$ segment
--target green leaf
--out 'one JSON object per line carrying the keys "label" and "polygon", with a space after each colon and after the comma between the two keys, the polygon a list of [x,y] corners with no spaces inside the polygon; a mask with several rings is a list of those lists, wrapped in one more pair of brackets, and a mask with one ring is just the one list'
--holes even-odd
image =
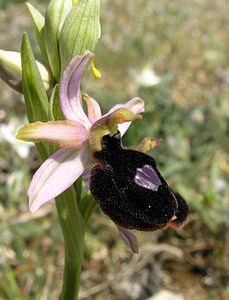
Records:
{"label": "green leaf", "polygon": [[55,79],[59,82],[60,72],[60,62],[58,44],[60,32],[67,14],[69,13],[72,7],[72,0],[52,0],[49,5],[47,11],[45,19],[45,26],[44,30],[45,42],[46,51],[48,56],[49,65]]}
{"label": "green leaf", "polygon": [[40,48],[42,56],[43,56],[46,62],[48,62],[48,59],[45,47],[44,38],[44,28],[45,20],[42,14],[35,8],[29,3],[27,1],[26,5],[31,17],[36,38]]}
{"label": "green leaf", "polygon": [[49,108],[48,98],[44,86],[43,82],[34,57],[28,37],[26,33],[24,33],[22,41],[21,51],[22,73],[23,90],[27,112],[28,118],[30,122],[41,121],[48,121],[48,106]]}
{"label": "green leaf", "polygon": [[16,277],[12,268],[9,262],[3,257],[4,275],[3,282],[6,283],[2,285],[5,289],[5,286],[9,287],[5,290],[5,292],[7,295],[5,299],[15,299],[22,300],[23,298],[21,294],[20,288],[16,279]]}
{"label": "green leaf", "polygon": [[[22,82],[26,108],[28,119],[30,122],[41,121],[48,121],[48,116],[49,106],[48,99],[41,76],[38,69],[30,44],[28,37],[26,33],[24,33],[22,41],[21,51],[22,73]],[[46,143],[39,143],[35,145],[44,160],[48,154],[48,149]]]}
{"label": "green leaf", "polygon": [[52,92],[52,94],[50,100],[50,119],[55,120],[63,120],[65,119],[62,111],[61,110],[59,100],[59,84],[56,84]]}
{"label": "green leaf", "polygon": [[101,29],[99,20],[100,10],[100,0],[82,0],[76,3],[66,19],[61,32],[60,37],[59,44],[61,64],[61,72],[63,72],[72,58],[76,55],[82,55],[85,50],[93,51],[101,34]]}

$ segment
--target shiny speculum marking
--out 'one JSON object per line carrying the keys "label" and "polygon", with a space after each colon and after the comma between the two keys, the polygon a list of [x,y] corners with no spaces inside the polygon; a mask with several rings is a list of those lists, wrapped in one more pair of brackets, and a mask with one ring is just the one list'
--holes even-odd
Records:
{"label": "shiny speculum marking", "polygon": [[161,181],[156,173],[153,168],[149,165],[146,165],[142,167],[144,168],[137,168],[137,171],[135,177],[135,181],[138,185],[143,187],[154,191],[158,191],[159,186],[163,185],[162,184]]}

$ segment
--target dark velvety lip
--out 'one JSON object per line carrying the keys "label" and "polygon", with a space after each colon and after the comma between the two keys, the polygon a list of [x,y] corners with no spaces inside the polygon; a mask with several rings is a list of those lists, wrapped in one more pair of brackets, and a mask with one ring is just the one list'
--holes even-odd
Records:
{"label": "dark velvety lip", "polygon": [[94,153],[97,162],[91,170],[90,182],[89,187],[94,198],[103,212],[112,219],[113,222],[122,227],[128,229],[135,229],[141,231],[153,231],[169,227],[177,228],[181,226],[187,218],[188,212],[188,207],[182,196],[170,188],[159,171],[156,162],[154,158],[142,152],[133,149],[123,148],[120,135],[114,136],[105,135],[102,141],[102,150]]}
{"label": "dark velvety lip", "polygon": [[189,213],[189,209],[187,204],[183,197],[177,192],[173,190],[170,188],[173,195],[177,202],[178,208],[177,206],[177,210],[175,214],[176,219],[173,220],[168,222],[168,227],[177,228],[181,227],[187,219]]}

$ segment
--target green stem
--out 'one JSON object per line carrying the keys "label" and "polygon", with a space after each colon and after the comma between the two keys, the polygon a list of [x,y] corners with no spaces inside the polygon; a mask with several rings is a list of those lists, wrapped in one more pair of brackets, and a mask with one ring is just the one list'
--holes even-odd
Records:
{"label": "green stem", "polygon": [[97,204],[91,195],[90,191],[89,193],[88,191],[84,197],[83,197],[79,203],[79,208],[84,221],[85,226],[86,226],[93,212],[97,205]]}
{"label": "green stem", "polygon": [[64,277],[62,291],[60,296],[60,300],[75,299],[77,299],[78,291],[79,293],[81,271],[82,262],[83,261],[79,259],[78,261],[71,259],[69,259],[69,255],[67,251],[65,253],[65,258]]}
{"label": "green stem", "polygon": [[83,219],[78,207],[76,195],[74,188],[72,187],[66,191],[56,198],[56,204],[59,218],[64,237],[65,245],[65,260],[64,275],[62,291],[60,296],[60,300],[73,300],[77,299],[80,283],[80,279],[81,269],[83,261],[83,252],[84,238],[85,228]]}

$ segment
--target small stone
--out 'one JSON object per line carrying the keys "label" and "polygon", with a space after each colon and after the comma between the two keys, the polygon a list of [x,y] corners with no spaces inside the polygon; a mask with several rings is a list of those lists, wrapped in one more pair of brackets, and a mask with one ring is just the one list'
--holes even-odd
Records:
{"label": "small stone", "polygon": [[184,297],[180,294],[174,293],[170,291],[166,290],[161,290],[161,291],[157,293],[153,296],[152,296],[146,300],[184,300]]}

